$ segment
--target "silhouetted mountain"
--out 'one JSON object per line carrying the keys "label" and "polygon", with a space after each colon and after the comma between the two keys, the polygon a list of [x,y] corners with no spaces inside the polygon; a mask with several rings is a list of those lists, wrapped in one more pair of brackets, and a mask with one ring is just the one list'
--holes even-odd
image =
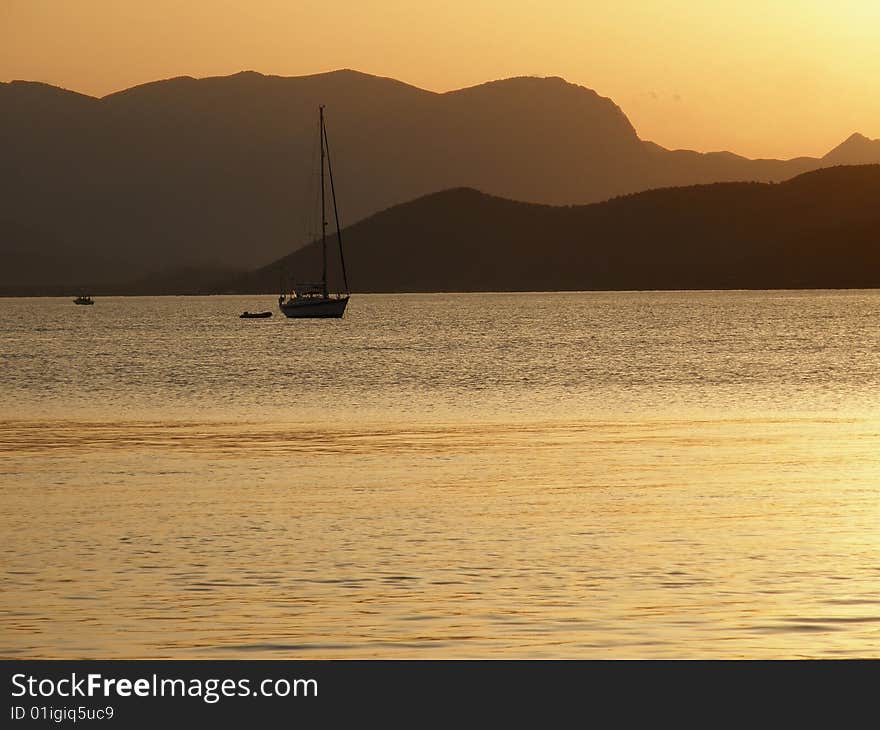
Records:
{"label": "silhouetted mountain", "polygon": [[854,133],[846,140],[828,153],[822,158],[823,162],[834,165],[848,165],[857,164],[880,163],[880,139],[872,140],[858,133]]}
{"label": "silhouetted mountain", "polygon": [[[259,266],[311,240],[318,226],[309,227],[317,166],[317,105],[326,103],[331,148],[343,223],[354,222],[388,206],[443,189],[465,186],[508,198],[551,204],[587,203],[654,187],[729,180],[779,180],[836,161],[829,159],[751,160],[727,153],[671,151],[640,139],[622,111],[609,99],[558,78],[514,78],[441,94],[353,71],[283,79],[251,72],[200,80],[184,77],[142,85],[98,99],[32,82],[0,83],[0,158],[4,166],[0,195],[0,287],[31,281],[36,271],[44,284],[69,284],[75,289],[83,282],[116,284],[179,268],[242,269]],[[874,148],[851,142],[843,146],[849,162],[863,149],[871,160]]]}
{"label": "silhouetted mountain", "polygon": [[[557,207],[516,202],[461,188],[435,193],[381,212],[343,231],[350,283],[356,292],[740,288],[872,288],[880,284],[880,164],[830,168],[806,173],[784,183],[725,183],[654,190],[587,206]],[[320,271],[320,248],[317,242],[251,274],[234,278],[221,289],[227,292],[276,292],[280,276],[310,279]],[[336,286],[339,280],[338,265],[331,272]]]}

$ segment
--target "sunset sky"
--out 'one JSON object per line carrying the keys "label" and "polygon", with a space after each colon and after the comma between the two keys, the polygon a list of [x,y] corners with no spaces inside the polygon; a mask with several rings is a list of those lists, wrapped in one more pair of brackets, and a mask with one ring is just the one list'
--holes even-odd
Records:
{"label": "sunset sky", "polygon": [[708,150],[726,149],[753,157],[820,156],[855,131],[880,138],[880,3],[876,0],[721,0],[710,2],[675,0],[619,0],[615,3],[562,0],[552,3],[518,0],[447,0],[441,4],[397,0],[339,0],[334,3],[298,0],[0,0],[0,81],[31,79],[98,96],[151,80],[182,75],[213,76],[251,69],[267,74],[302,75],[343,68],[392,77],[433,91],[445,91],[504,77],[524,75],[559,76],[591,88],[621,105],[641,137],[669,147]]}

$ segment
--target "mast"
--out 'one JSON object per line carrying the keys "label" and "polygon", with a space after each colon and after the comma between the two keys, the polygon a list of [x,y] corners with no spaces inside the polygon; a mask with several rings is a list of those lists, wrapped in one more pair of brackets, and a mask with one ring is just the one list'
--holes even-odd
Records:
{"label": "mast", "polygon": [[[336,199],[330,152],[329,149],[329,141],[327,137],[326,130],[323,126],[323,115],[322,118],[322,123],[324,144],[326,148],[328,170],[329,174],[334,213],[342,274],[346,294],[350,293],[347,277],[342,245],[341,230]],[[326,252],[325,254],[325,269],[326,267]]]}
{"label": "mast", "polygon": [[322,230],[322,254],[323,260],[322,279],[323,295],[326,299],[328,295],[327,276],[327,256],[326,233],[327,222],[325,211],[325,194],[324,171],[325,146],[324,139],[324,123],[323,118],[324,106],[320,104],[319,109],[320,155],[321,163],[320,167],[321,189],[321,208]]}

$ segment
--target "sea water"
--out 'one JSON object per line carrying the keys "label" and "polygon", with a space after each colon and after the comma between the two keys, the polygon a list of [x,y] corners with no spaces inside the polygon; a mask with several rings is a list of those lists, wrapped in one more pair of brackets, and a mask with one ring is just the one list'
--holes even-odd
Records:
{"label": "sea water", "polygon": [[76,307],[70,299],[0,299],[0,567],[0,656],[10,658],[715,658],[879,657],[880,647],[880,291],[784,291],[353,295],[343,320],[240,320],[239,312],[276,309],[273,296],[101,298],[91,307]]}

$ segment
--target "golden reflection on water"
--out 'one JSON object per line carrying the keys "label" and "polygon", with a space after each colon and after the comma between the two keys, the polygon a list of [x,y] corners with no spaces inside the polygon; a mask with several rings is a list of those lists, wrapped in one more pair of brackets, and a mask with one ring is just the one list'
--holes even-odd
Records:
{"label": "golden reflection on water", "polygon": [[0,483],[5,581],[0,600],[3,657],[310,657],[557,657],[568,658],[825,657],[880,656],[880,422],[872,418],[779,418],[767,419],[578,420],[384,423],[313,427],[296,422],[4,420],[0,425]]}

